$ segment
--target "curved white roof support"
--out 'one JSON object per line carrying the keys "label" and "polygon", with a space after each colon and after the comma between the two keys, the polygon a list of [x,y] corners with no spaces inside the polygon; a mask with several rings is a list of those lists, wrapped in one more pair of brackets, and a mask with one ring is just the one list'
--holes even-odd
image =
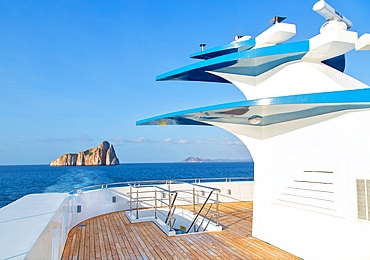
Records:
{"label": "curved white roof support", "polygon": [[267,72],[256,77],[233,74],[228,74],[220,72],[209,72],[229,81],[237,87],[245,96],[248,100],[262,98],[312,93],[336,91],[344,90],[368,88],[367,85],[335,69],[321,63],[317,63],[301,61],[293,61],[295,62],[286,63]]}

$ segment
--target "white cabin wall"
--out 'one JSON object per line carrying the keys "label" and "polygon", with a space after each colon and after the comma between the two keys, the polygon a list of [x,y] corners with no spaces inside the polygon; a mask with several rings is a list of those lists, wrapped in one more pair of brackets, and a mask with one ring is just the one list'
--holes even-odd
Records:
{"label": "white cabin wall", "polygon": [[[253,236],[305,259],[370,259],[370,248],[368,244],[370,240],[370,221],[357,220],[356,176],[370,179],[370,111],[351,113],[317,124],[264,140],[252,139],[242,135],[237,135],[247,146],[254,160],[254,181]],[[334,174],[334,210],[329,210],[278,201],[281,195],[294,179],[299,178],[304,170],[332,170]]]}

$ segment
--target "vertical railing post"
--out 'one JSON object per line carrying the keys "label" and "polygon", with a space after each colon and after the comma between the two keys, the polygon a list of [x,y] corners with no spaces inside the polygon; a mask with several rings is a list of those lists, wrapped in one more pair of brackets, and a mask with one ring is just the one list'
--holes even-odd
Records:
{"label": "vertical railing post", "polygon": [[130,212],[132,212],[132,187],[130,184]]}
{"label": "vertical railing post", "polygon": [[169,192],[169,211],[170,227],[170,231],[172,231],[172,224],[173,226],[172,219],[172,214],[171,209],[172,211],[172,205],[171,205],[172,203],[171,198],[172,200],[172,195],[170,191]]}
{"label": "vertical railing post", "polygon": [[195,187],[193,184],[193,212],[195,215]]}
{"label": "vertical railing post", "polygon": [[219,189],[216,193],[216,226],[219,226],[219,194],[220,190]]}
{"label": "vertical railing post", "polygon": [[137,188],[136,193],[136,219],[139,219],[138,212],[139,206],[138,208],[139,202],[139,189],[140,188],[136,187]]}
{"label": "vertical railing post", "polygon": [[157,219],[157,188],[155,188],[155,219]]}

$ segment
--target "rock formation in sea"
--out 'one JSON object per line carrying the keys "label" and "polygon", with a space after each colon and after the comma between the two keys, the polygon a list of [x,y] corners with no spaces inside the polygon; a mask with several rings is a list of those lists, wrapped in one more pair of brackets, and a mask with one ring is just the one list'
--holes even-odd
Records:
{"label": "rock formation in sea", "polygon": [[84,166],[113,165],[119,165],[119,160],[116,156],[114,148],[112,144],[109,144],[106,140],[98,146],[79,153],[73,153],[65,154],[55,160],[51,160],[50,166]]}

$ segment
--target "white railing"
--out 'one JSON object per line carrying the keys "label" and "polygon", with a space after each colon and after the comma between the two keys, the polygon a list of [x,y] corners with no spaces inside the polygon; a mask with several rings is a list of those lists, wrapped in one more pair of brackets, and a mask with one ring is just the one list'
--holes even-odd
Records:
{"label": "white railing", "polygon": [[229,178],[201,178],[185,179],[163,180],[152,180],[134,181],[122,182],[110,183],[100,184],[89,186],[84,187],[74,190],[70,191],[69,194],[79,194],[86,191],[111,188],[126,187],[138,185],[158,185],[165,184],[169,185],[174,184],[196,183],[198,184],[208,182],[224,182],[247,181],[252,181],[255,179],[252,177],[231,177]]}

